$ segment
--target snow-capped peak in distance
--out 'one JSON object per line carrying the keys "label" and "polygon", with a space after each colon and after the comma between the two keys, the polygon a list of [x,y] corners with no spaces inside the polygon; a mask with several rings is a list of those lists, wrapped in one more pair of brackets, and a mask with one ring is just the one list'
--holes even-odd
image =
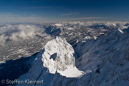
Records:
{"label": "snow-capped peak in distance", "polygon": [[118,27],[118,31],[122,33],[125,33],[119,28]]}
{"label": "snow-capped peak in distance", "polygon": [[57,23],[52,26],[62,26],[62,24],[58,23]]}

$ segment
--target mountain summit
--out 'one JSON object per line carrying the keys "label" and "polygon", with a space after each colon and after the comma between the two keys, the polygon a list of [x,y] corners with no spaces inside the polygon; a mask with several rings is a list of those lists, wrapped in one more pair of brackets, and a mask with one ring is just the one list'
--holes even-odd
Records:
{"label": "mountain summit", "polygon": [[[55,74],[56,71],[62,75],[68,77],[76,77],[81,75],[81,73],[75,66],[75,62],[74,51],[72,47],[66,40],[59,37],[56,37],[56,39],[50,41],[46,44],[44,50],[45,48],[45,50],[42,55],[43,66],[47,68],[48,68],[50,73]],[[75,72],[79,72],[76,74],[74,74],[74,76],[71,74]],[[70,72],[69,70],[71,70],[72,68],[74,72]]]}
{"label": "mountain summit", "polygon": [[[59,74],[62,76],[74,78],[81,77],[83,74],[83,72],[77,69],[75,65],[75,62],[74,51],[71,45],[64,39],[60,37],[56,37],[56,38],[48,42],[45,46],[43,50],[39,52],[39,53],[36,57],[32,57],[35,59],[31,65],[30,69],[29,70],[26,74],[20,76],[18,80],[23,80],[27,79],[32,80],[44,80],[44,85],[48,86],[53,78],[54,75]],[[49,77],[49,81],[48,79]],[[45,81],[46,80],[48,81]]]}

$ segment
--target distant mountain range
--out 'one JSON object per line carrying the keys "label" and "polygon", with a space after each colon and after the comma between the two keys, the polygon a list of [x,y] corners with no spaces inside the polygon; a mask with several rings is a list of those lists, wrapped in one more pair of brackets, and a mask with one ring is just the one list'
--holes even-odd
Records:
{"label": "distant mountain range", "polygon": [[[64,22],[49,24],[0,24],[0,56],[1,54],[0,61],[1,61],[0,68],[0,80],[5,80],[4,84],[1,81],[0,85],[13,85],[20,86],[18,85],[30,86],[28,85],[35,86],[92,86],[123,86],[121,85],[128,86],[129,84],[129,51],[128,53],[129,47],[129,22],[100,22],[95,21],[91,22]],[[12,81],[13,83],[6,81],[7,79]]]}

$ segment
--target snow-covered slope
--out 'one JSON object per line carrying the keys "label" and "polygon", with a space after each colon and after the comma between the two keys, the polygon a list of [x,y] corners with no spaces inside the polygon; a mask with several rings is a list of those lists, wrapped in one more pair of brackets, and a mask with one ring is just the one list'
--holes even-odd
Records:
{"label": "snow-covered slope", "polygon": [[[61,75],[59,76],[63,76],[71,78],[74,77],[81,77],[83,74],[83,72],[77,69],[75,65],[75,62],[74,51],[71,45],[67,43],[67,41],[66,40],[59,37],[56,37],[56,39],[54,39],[48,42],[45,46],[43,50],[36,56],[34,61],[31,65],[31,67],[27,73],[21,76],[20,76],[19,80],[23,80],[27,79],[32,80],[38,80],[36,81],[43,80],[44,82],[44,86],[47,86],[52,82],[54,75],[58,74],[57,73]],[[49,77],[49,81],[48,79]]]}

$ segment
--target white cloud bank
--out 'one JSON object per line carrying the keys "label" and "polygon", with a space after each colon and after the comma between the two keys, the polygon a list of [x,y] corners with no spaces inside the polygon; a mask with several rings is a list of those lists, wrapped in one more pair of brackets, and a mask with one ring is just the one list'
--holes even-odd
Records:
{"label": "white cloud bank", "polygon": [[24,24],[16,25],[11,25],[7,24],[0,27],[0,45],[3,44],[5,44],[8,40],[15,41],[24,40],[32,38],[36,37],[34,36],[37,35],[39,32],[40,27],[39,29],[39,27],[35,25],[31,25],[27,24],[28,25]]}
{"label": "white cloud bank", "polygon": [[36,27],[32,25],[31,26],[29,25],[19,25],[17,28],[19,31],[11,34],[10,39],[14,40],[18,40],[18,38],[26,39],[30,37],[34,37],[36,34]]}

